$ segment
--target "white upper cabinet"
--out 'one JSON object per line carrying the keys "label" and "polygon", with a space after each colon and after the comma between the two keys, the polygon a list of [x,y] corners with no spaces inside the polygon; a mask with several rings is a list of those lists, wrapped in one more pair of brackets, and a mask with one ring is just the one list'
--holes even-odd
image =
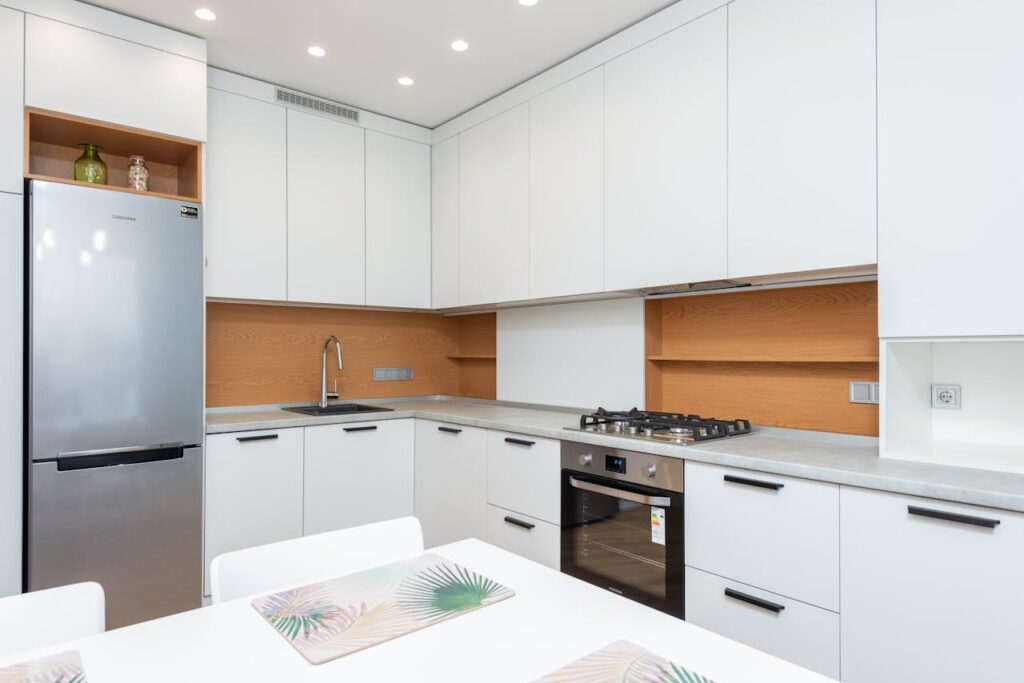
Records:
{"label": "white upper cabinet", "polygon": [[206,147],[207,198],[205,202],[206,218],[204,226],[208,264],[207,275],[207,293],[208,297],[284,301],[286,297],[287,268],[286,113],[284,108],[254,99],[211,89],[208,94],[210,139]]}
{"label": "white upper cabinet", "polygon": [[365,196],[364,129],[352,125],[312,114],[288,109],[287,116],[287,299],[296,302],[361,305],[365,303]]}
{"label": "white upper cabinet", "polygon": [[26,105],[201,141],[207,138],[206,64],[200,61],[86,29],[28,14],[25,29],[25,101]]}
{"label": "white upper cabinet", "polygon": [[431,183],[431,146],[373,131],[366,131],[366,304],[373,306],[431,308],[431,212],[430,205]]}
{"label": "white upper cabinet", "polygon": [[460,306],[528,299],[529,295],[529,123],[529,102],[482,123],[461,134],[460,147]]}
{"label": "white upper cabinet", "polygon": [[726,84],[726,9],[722,7],[616,59],[605,65],[605,289],[612,290],[719,279],[726,276]]}
{"label": "white upper cabinet", "polygon": [[[729,126],[728,277],[745,277],[870,264],[876,263],[875,0],[737,0],[728,6]],[[922,8],[923,16],[933,12]]]}
{"label": "white upper cabinet", "polygon": [[437,308],[457,307],[459,303],[459,170],[459,137],[455,136],[432,147],[431,185],[432,189],[431,211],[432,215],[432,307]]}
{"label": "white upper cabinet", "polygon": [[603,68],[597,68],[530,101],[530,297],[536,299],[602,291],[604,287],[604,79]]}
{"label": "white upper cabinet", "polygon": [[0,7],[0,192],[23,193],[23,127],[24,15],[20,12]]}
{"label": "white upper cabinet", "polygon": [[1019,76],[1024,57],[1024,4],[1016,0],[878,0],[879,233],[879,334],[883,337],[1001,335],[1024,335],[1024,308],[1020,304],[1020,255],[1024,248],[1024,80]]}

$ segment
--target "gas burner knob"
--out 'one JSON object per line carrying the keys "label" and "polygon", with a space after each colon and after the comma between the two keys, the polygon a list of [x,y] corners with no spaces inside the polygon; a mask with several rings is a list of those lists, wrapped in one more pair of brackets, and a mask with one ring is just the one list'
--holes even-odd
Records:
{"label": "gas burner knob", "polygon": [[592,454],[582,454],[578,457],[578,461],[579,465],[584,467],[588,467],[592,465],[593,458]]}
{"label": "gas burner knob", "polygon": [[653,463],[646,465],[645,471],[647,478],[654,478],[657,474],[657,465]]}

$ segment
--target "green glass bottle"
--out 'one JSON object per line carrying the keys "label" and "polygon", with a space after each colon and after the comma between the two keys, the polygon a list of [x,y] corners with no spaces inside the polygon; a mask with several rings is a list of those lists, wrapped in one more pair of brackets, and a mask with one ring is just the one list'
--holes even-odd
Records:
{"label": "green glass bottle", "polygon": [[107,184],[108,173],[106,164],[99,156],[102,147],[85,143],[79,144],[83,149],[83,153],[75,162],[75,181],[99,184]]}

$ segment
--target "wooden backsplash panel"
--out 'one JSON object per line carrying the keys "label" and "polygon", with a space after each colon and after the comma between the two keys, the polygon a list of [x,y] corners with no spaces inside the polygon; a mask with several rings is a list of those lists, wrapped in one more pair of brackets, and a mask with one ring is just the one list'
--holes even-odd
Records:
{"label": "wooden backsplash panel", "polygon": [[[458,351],[460,319],[422,313],[209,303],[207,307],[207,401],[208,407],[314,401],[319,399],[322,347],[327,336],[333,334],[342,341],[344,369],[338,372],[332,348],[328,366],[329,389],[337,376],[341,398],[369,398],[412,395],[459,394],[461,367],[447,356]],[[415,378],[411,381],[373,382],[373,367],[414,367]]]}
{"label": "wooden backsplash panel", "polygon": [[647,354],[646,395],[648,409],[694,413],[726,419],[744,417],[763,425],[870,435],[878,435],[878,406],[849,403],[849,380],[878,380],[877,285],[871,282],[729,293],[648,301],[646,311]]}

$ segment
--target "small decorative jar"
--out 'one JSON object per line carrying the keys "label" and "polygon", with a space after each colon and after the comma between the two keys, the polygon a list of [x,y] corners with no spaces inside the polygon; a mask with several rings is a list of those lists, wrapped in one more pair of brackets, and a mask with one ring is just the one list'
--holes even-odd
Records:
{"label": "small decorative jar", "polygon": [[128,171],[128,184],[129,188],[140,191],[148,191],[148,183],[149,171],[145,164],[145,160],[143,156],[139,155],[132,155],[130,158],[130,163]]}
{"label": "small decorative jar", "polygon": [[74,177],[76,181],[99,184],[107,184],[108,180],[107,167],[104,161],[98,155],[102,148],[96,145],[82,143],[78,146],[83,147],[83,154],[76,160],[74,165],[75,173]]}

